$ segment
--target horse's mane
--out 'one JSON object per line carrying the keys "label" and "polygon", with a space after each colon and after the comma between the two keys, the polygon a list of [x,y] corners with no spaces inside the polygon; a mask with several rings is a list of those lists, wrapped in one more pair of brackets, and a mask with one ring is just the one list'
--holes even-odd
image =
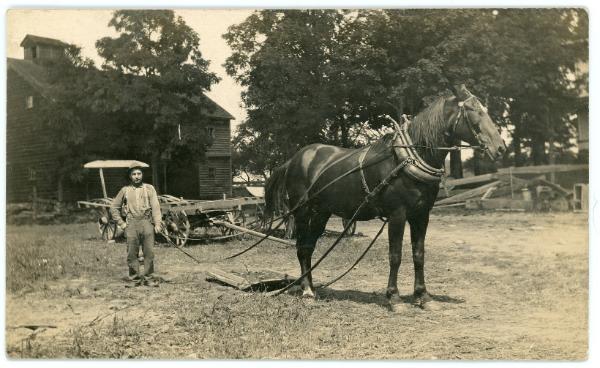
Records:
{"label": "horse's mane", "polygon": [[408,132],[414,143],[433,147],[443,145],[445,126],[446,123],[444,119],[444,105],[446,98],[442,96],[443,97],[439,97],[423,110],[414,117],[408,129]]}
{"label": "horse's mane", "polygon": [[[408,132],[414,144],[423,145],[431,147],[439,146],[444,144],[444,136],[443,132],[445,131],[444,108],[446,97],[439,97],[413,118],[408,127]],[[395,133],[387,133],[375,142],[373,147],[384,149],[392,144],[395,136]]]}

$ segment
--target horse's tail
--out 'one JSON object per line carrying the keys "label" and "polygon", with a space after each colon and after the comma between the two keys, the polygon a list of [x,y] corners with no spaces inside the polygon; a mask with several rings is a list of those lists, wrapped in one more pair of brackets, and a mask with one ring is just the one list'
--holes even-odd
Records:
{"label": "horse's tail", "polygon": [[280,166],[274,169],[265,186],[265,219],[272,219],[280,211],[286,211],[288,207],[287,198],[287,193],[285,185],[285,179],[290,162],[289,160]]}

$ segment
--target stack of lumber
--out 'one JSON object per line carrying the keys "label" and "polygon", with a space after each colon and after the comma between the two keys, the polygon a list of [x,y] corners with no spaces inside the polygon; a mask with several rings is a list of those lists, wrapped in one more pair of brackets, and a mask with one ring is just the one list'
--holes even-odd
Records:
{"label": "stack of lumber", "polygon": [[62,203],[55,200],[37,198],[35,201],[20,203],[8,203],[6,206],[6,217],[7,223],[16,225],[31,224],[49,224],[60,223],[83,222],[93,221],[97,218],[95,212],[85,209],[82,210],[78,209],[71,204]]}
{"label": "stack of lumber", "polygon": [[528,167],[506,168],[498,170],[498,172],[458,179],[449,179],[441,184],[440,197],[434,206],[438,208],[463,206],[468,209],[479,209],[523,211],[537,210],[541,211],[558,210],[565,211],[572,208],[573,192],[548,179],[553,178],[555,173],[586,169],[588,165],[546,165]]}

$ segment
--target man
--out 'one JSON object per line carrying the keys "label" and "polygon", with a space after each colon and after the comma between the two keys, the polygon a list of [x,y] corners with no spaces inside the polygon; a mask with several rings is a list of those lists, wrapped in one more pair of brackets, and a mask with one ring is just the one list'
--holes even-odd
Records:
{"label": "man", "polygon": [[[128,173],[130,184],[122,188],[114,199],[111,205],[111,215],[125,233],[127,240],[127,259],[129,279],[147,285],[152,278],[154,270],[154,256],[153,252],[154,234],[161,232],[161,213],[160,206],[155,188],[149,184],[143,183],[142,163],[136,161],[129,166]],[[142,249],[144,258],[144,274],[140,275],[140,264],[138,258],[140,245]],[[126,218],[125,222],[120,214]],[[158,285],[154,279],[155,287]]]}

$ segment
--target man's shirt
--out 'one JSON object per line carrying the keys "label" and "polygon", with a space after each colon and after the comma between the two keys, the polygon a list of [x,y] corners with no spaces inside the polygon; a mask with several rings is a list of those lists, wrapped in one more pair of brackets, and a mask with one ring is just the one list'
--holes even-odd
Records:
{"label": "man's shirt", "polygon": [[154,224],[160,224],[162,219],[160,205],[155,188],[149,184],[144,183],[139,186],[129,185],[122,188],[113,200],[111,204],[111,214],[113,219],[121,225],[123,222],[120,212],[122,208],[126,217],[141,218],[147,217],[152,218]]}

